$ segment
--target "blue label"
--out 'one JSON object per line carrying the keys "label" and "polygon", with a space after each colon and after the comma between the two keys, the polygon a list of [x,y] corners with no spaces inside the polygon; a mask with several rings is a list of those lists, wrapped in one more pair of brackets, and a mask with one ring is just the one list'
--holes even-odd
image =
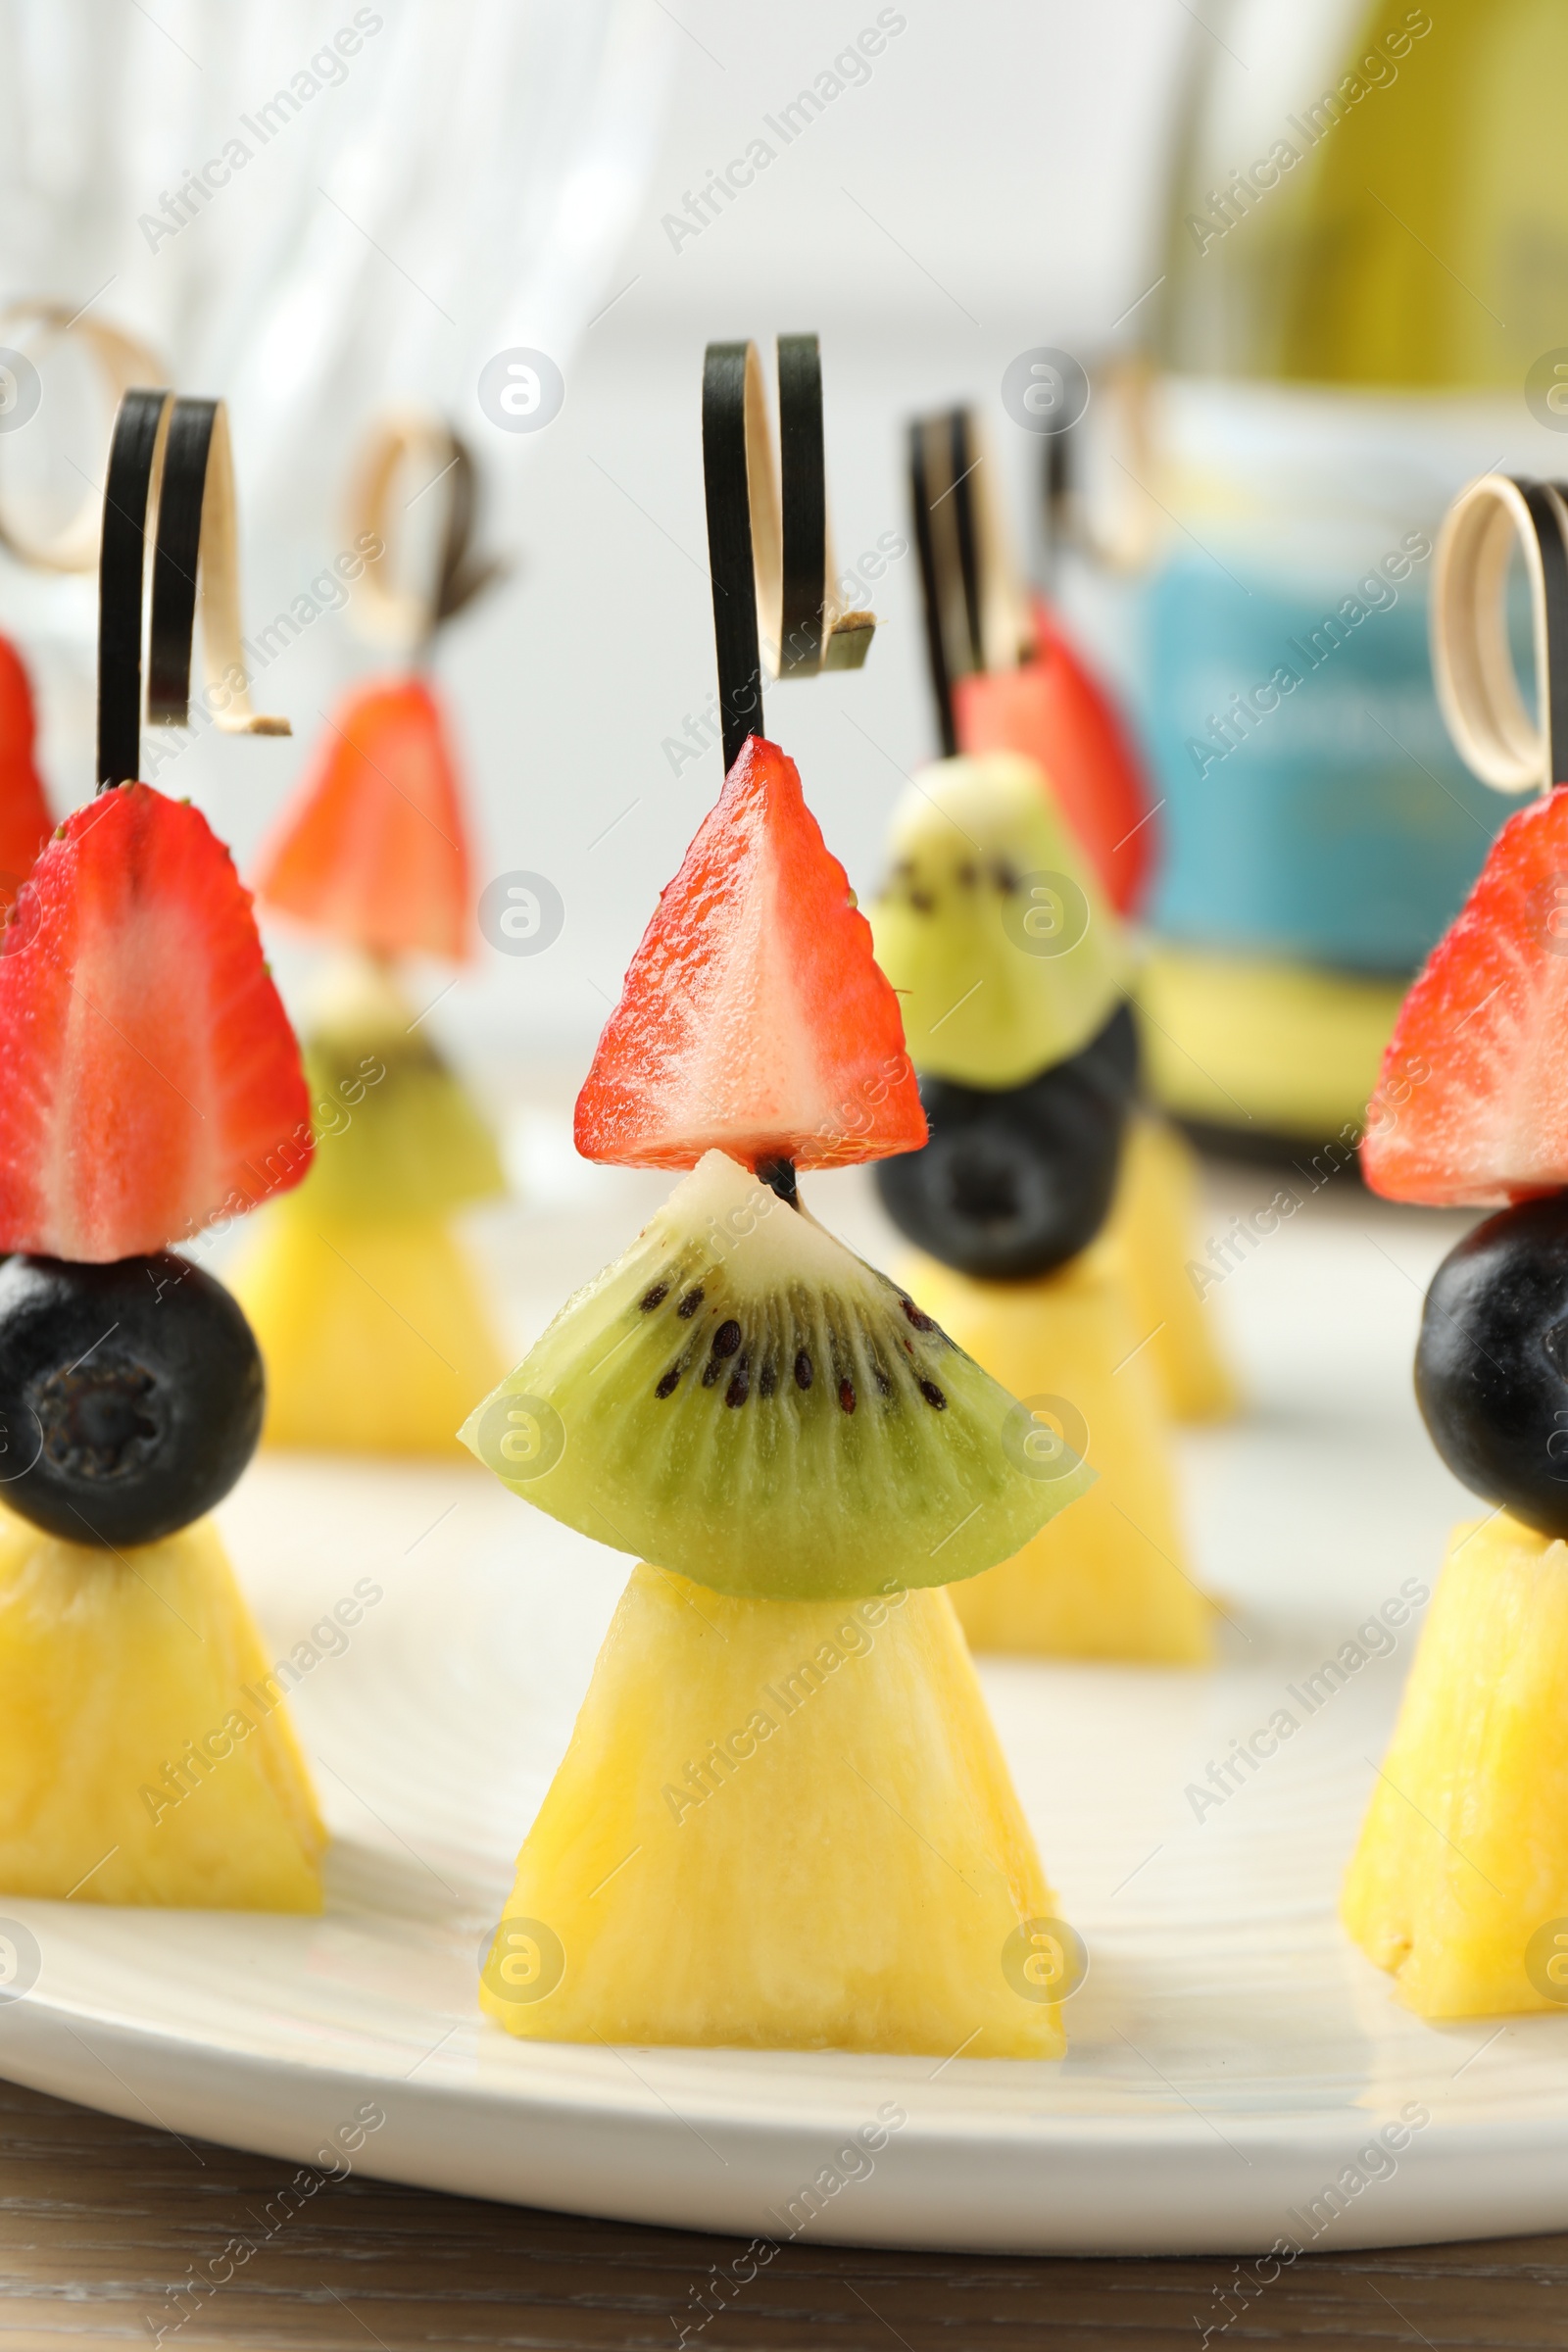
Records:
{"label": "blue label", "polygon": [[1499,825],[1518,804],[1473,779],[1449,744],[1431,682],[1424,577],[1418,570],[1396,587],[1377,573],[1352,590],[1316,601],[1256,576],[1232,578],[1211,560],[1182,555],[1152,582],[1145,602],[1147,705],[1143,715],[1162,808],[1164,868],[1152,915],[1157,931],[1184,942],[1378,974],[1412,971],[1459,909]]}

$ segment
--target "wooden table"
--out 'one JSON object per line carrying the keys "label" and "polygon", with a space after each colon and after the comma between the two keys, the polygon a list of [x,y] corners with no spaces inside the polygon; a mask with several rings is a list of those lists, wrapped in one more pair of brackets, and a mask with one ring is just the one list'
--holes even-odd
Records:
{"label": "wooden table", "polygon": [[[321,2190],[265,2248],[203,2300],[172,2304],[169,2292],[249,2231],[293,2166],[194,2143],[0,2082],[0,2352],[154,2344],[194,2352],[216,2345],[292,2352],[294,2347],[518,2347],[672,2348],[710,2266],[729,2264],[737,2241],[562,2217],[390,2186],[356,2176]],[[1095,2346],[1099,2352],[1191,2352],[1208,2324],[1225,2352],[1281,2343],[1379,2352],[1394,2346],[1568,2346],[1568,2235],[1406,2250],[1308,2256],[1242,2307],[1227,2260],[1049,2260],[787,2247],[727,2311],[686,2341],[703,2352],[835,2352],[904,2345],[911,2352]]]}

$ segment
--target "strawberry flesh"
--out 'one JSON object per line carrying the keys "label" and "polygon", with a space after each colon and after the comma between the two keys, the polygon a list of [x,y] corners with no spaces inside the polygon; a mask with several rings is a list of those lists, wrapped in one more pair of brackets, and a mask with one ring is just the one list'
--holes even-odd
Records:
{"label": "strawberry flesh", "polygon": [[577,1101],[576,1148],[588,1159],[678,1169],[693,1167],[710,1148],[752,1166],[786,1160],[806,1169],[868,1160],[920,1148],[927,1134],[896,997],[873,958],[871,932],[803,798],[797,767],[777,746],[756,735],[747,742],[645,933]]}
{"label": "strawberry flesh", "polygon": [[156,1251],[300,1181],[312,1159],[309,1099],[295,1039],[265,963],[250,902],[225,849],[197,810],[137,782],[104,793],[73,813],[40,857],[0,936],[0,1250],[97,1263]]}
{"label": "strawberry flesh", "polygon": [[374,683],[350,693],[328,724],[318,754],[259,859],[256,887],[263,905],[376,956],[422,953],[461,961],[471,953],[472,908],[470,864],[460,785],[440,708],[421,679]]}
{"label": "strawberry flesh", "polygon": [[1498,1206],[1568,1187],[1568,786],[1562,785],[1506,820],[1459,915],[1434,951],[1404,1000],[1370,1107],[1361,1162],[1369,1187],[1388,1198],[1444,1206]]}
{"label": "strawberry flesh", "polygon": [[1013,751],[1034,759],[1047,774],[1055,804],[1088,855],[1109,899],[1120,913],[1137,912],[1147,896],[1155,870],[1158,837],[1147,782],[1129,731],[1106,691],[1089,669],[1043,602],[1035,611],[1036,644],[1032,657],[1016,669],[978,673],[954,681],[954,714],[960,752]]}

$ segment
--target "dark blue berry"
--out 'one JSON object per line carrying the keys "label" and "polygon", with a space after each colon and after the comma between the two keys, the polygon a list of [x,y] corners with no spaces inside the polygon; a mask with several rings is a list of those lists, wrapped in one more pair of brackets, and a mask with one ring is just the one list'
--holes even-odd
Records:
{"label": "dark blue berry", "polygon": [[68,1542],[118,1549],[158,1541],[203,1516],[233,1488],[259,1441],[265,1395],[263,1369],[255,1340],[239,1305],[223,1287],[177,1254],[163,1254],[89,1265],[18,1254],[0,1265],[0,1500],[22,1516]]}
{"label": "dark blue berry", "polygon": [[1018,1279],[1041,1275],[1065,1262],[1093,1241],[1107,1213],[1115,1187],[1121,1141],[1136,1065],[1127,1048],[1137,1043],[1130,1012],[1124,1005],[1090,1046],[1016,1089],[983,1090],[929,1076],[919,1082],[930,1133],[921,1151],[878,1161],[875,1174],[884,1206],[906,1236],[943,1262],[980,1278]]}
{"label": "dark blue berry", "polygon": [[1414,1366],[1417,1398],[1434,1445],[1454,1475],[1475,1493],[1545,1535],[1568,1538],[1568,1192],[1500,1211],[1475,1228],[1443,1261],[1429,1289]]}

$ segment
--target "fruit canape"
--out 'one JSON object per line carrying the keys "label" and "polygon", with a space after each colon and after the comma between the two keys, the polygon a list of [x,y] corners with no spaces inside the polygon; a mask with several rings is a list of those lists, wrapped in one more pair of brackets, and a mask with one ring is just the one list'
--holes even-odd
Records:
{"label": "fruit canape", "polygon": [[[910,481],[925,596],[930,668],[944,751],[974,756],[1010,752],[1036,762],[1038,786],[1057,810],[1116,914],[1135,918],[1148,897],[1157,863],[1158,815],[1126,725],[1044,596],[1024,597],[1005,547],[995,503],[985,492],[985,455],[974,416],[962,410],[916,422],[910,433]],[[1110,1226],[1121,1247],[1137,1318],[1170,1413],[1183,1422],[1222,1418],[1236,1407],[1235,1390],[1206,1310],[1186,1270],[1198,1202],[1197,1158],[1175,1129],[1138,1097],[1137,1012],[1129,1007],[1130,1097]]]}
{"label": "fruit canape", "polygon": [[[1344,1924],[1411,2009],[1432,2019],[1561,2007],[1568,1994],[1568,786],[1560,783],[1503,824],[1466,903],[1405,997],[1369,1110],[1361,1162],[1370,1189],[1397,1200],[1496,1211],[1472,1229],[1439,1267],[1428,1292],[1414,1363],[1416,1398],[1435,1447],[1460,1482],[1494,1507],[1486,1518],[1455,1528],[1342,1896]],[[1450,509],[1437,547],[1433,648],[1440,698],[1459,750],[1484,781],[1514,791],[1568,768],[1567,711],[1554,688],[1568,617],[1561,586],[1563,510],[1552,486],[1490,474],[1470,486]],[[1496,612],[1512,530],[1523,538],[1543,661],[1539,726],[1523,710]]]}
{"label": "fruit canape", "polygon": [[1209,1655],[1210,1607],[1184,1569],[1161,1397],[1120,1244],[1102,1229],[1113,1198],[1137,1045],[1122,988],[1127,960],[1114,918],[1026,759],[998,754],[945,760],[920,771],[894,815],[891,880],[871,910],[877,959],[898,993],[931,1133],[921,1150],[877,1164],[883,1205],[922,1254],[901,1264],[901,1279],[969,1353],[1037,1413],[1033,1444],[1042,1472],[1084,1453],[1100,1483],[1067,1522],[1042,1530],[1018,1555],[955,1592],[955,1608],[975,1646],[1072,1656],[1192,1662]]}
{"label": "fruit canape", "polygon": [[702,388],[704,458],[726,782],[646,932],[577,1104],[577,1147],[595,1158],[692,1170],[635,1246],[566,1306],[464,1436],[514,1491],[565,1522],[639,1556],[563,1764],[520,1853],[514,1886],[481,1979],[482,2006],[519,2036],[1054,2056],[1063,2048],[1058,1998],[1073,1988],[1070,1934],[1058,1921],[943,1584],[1002,1557],[1091,1481],[1084,1464],[1043,1481],[1025,1445],[1029,1419],[906,1295],[833,1240],[801,1202],[796,1174],[909,1149],[926,1131],[894,996],[872,958],[869,929],[804,802],[794,764],[761,735],[760,612],[778,644],[777,667],[807,675],[862,662],[876,623],[834,608],[823,490],[821,375],[815,337],[779,338],[782,484],[774,478],[759,355],[751,344],[710,344]]}
{"label": "fruit canape", "polygon": [[[261,1427],[264,1375],[254,1340],[234,1298],[187,1254],[215,1227],[300,1179],[312,1158],[309,1100],[293,1034],[263,959],[249,896],[202,814],[133,779],[140,726],[140,620],[144,517],[154,452],[166,436],[152,638],[155,670],[168,652],[170,620],[159,609],[160,566],[195,576],[198,546],[163,524],[171,509],[200,514],[215,407],[138,391],[122,404],[106,494],[98,798],[74,811],[44,848],[0,932],[0,1886],[11,1892],[109,1902],[317,1910],[324,1835],[285,1705],[210,1518],[246,1466]],[[225,441],[210,500],[230,501]]]}
{"label": "fruit canape", "polygon": [[1432,1442],[1456,1477],[1494,1507],[1490,1517],[1455,1529],[1344,1893],[1344,1919],[1354,1939],[1396,1979],[1401,2000],[1428,2017],[1547,2007],[1562,1999],[1530,1976],[1533,1937],[1568,1917],[1568,962],[1548,927],[1568,869],[1568,788],[1561,787],[1506,822],[1463,909],[1410,991],[1390,1047],[1361,1155],[1370,1188],[1396,1200],[1496,1209],[1447,1255],[1429,1289],[1415,1363],[1416,1394]]}
{"label": "fruit canape", "polygon": [[[446,716],[427,677],[408,673],[354,688],[328,722],[316,759],[259,860],[256,891],[264,907],[343,944],[313,991],[304,1029],[305,1061],[317,1102],[329,1105],[311,1180],[266,1214],[233,1279],[269,1365],[268,1444],[395,1453],[451,1450],[456,1422],[506,1368],[471,1263],[451,1223],[458,1211],[506,1190],[494,1135],[460,1077],[449,1067],[396,973],[397,958],[419,955],[462,964],[473,955],[472,864],[465,798]],[[460,447],[448,437],[449,530],[439,580],[427,602],[380,590],[369,602],[395,631],[416,631],[421,644],[490,577],[466,556],[470,504]],[[395,425],[370,454],[380,495],[387,490],[413,428]],[[384,550],[382,495],[362,505],[356,547]]]}
{"label": "fruit canape", "polygon": [[1062,2049],[1054,1905],[944,1586],[1006,1557],[1089,1483],[1083,1464],[1041,1479],[1024,1444],[1029,1420],[913,1300],[824,1231],[801,1200],[796,1174],[909,1149],[925,1129],[894,995],[872,958],[870,931],[803,800],[795,764],[760,735],[748,741],[649,926],[577,1103],[577,1148],[591,1158],[691,1171],[627,1253],[572,1298],[463,1434],[520,1497],[638,1559],[563,1762],[519,1855],[514,1886],[482,1977],[481,2005],[516,2035],[552,2038],[1054,2057]]}

